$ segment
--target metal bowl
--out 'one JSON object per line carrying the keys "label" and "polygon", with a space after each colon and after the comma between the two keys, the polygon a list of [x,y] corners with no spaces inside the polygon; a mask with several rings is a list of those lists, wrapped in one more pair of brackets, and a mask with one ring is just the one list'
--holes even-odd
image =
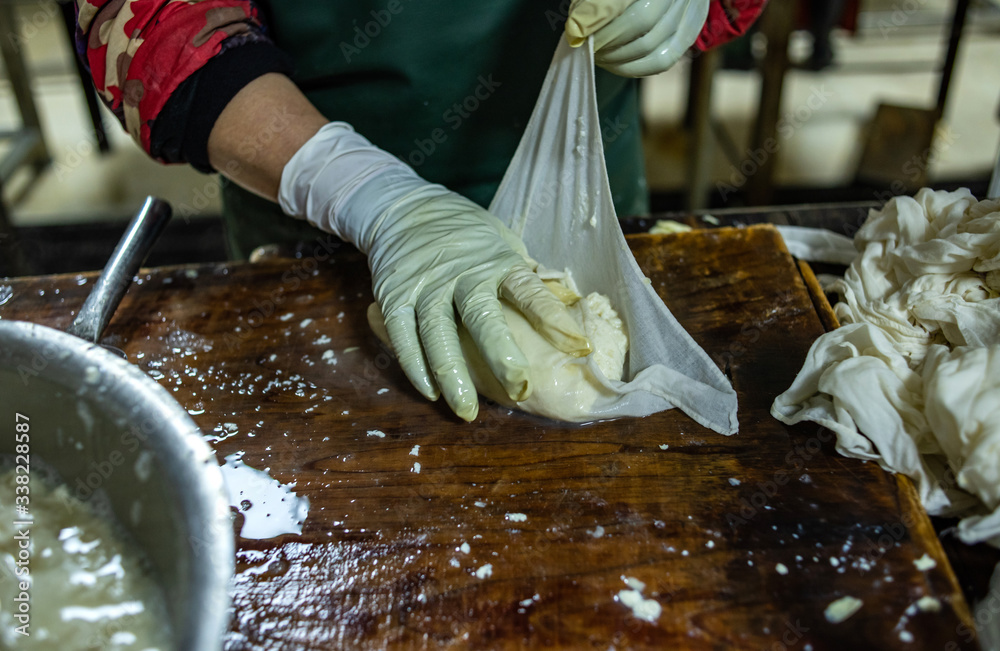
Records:
{"label": "metal bowl", "polygon": [[[228,582],[233,573],[234,548],[231,516],[223,480],[214,454],[185,410],[156,382],[105,348],[51,328],[26,322],[0,321],[0,417],[12,431],[16,412],[30,418],[30,458],[41,459],[57,471],[76,497],[86,500],[98,490],[103,491],[117,519],[143,551],[163,588],[176,648],[184,651],[219,649],[228,623]],[[15,436],[0,436],[0,453],[14,454]]]}

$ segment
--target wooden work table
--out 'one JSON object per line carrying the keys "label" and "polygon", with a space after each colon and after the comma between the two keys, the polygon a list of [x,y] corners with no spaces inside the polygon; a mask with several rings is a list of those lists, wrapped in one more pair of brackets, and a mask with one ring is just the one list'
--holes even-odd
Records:
{"label": "wooden work table", "polygon": [[[678,410],[586,426],[562,425],[485,404],[476,423],[464,424],[439,403],[423,401],[369,331],[365,318],[371,283],[363,257],[314,247],[318,257],[144,270],[107,329],[107,338],[171,392],[213,441],[220,458],[242,450],[244,460],[309,498],[311,505],[302,533],[265,540],[238,540],[229,649],[537,648],[800,649],[975,648],[968,609],[935,533],[909,481],[835,452],[831,432],[814,426],[786,427],[768,415],[773,398],[789,386],[813,341],[834,321],[808,270],[790,258],[773,227],[755,227],[629,238],[637,260],[673,313],[731,379],[739,395],[741,432],[728,438],[702,428]],[[92,285],[93,274],[4,280],[14,291],[0,315],[65,328]],[[830,623],[823,614],[829,604],[847,595],[863,600],[862,609],[842,623]],[[655,601],[663,611],[648,622],[629,606],[636,583],[642,599]],[[915,608],[922,596],[939,600],[938,613]]]}

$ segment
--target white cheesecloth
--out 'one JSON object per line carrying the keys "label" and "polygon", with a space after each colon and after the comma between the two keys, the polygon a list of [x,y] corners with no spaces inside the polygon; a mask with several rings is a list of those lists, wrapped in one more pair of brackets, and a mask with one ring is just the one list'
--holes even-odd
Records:
{"label": "white cheesecloth", "polygon": [[596,96],[592,38],[581,48],[572,48],[561,38],[530,120],[489,210],[525,240],[530,255],[549,269],[568,269],[584,295],[594,291],[607,295],[626,325],[630,347],[623,382],[607,382],[612,395],[600,398],[593,408],[594,419],[647,415],[677,406],[703,426],[724,434],[737,432],[737,396],[726,377],[674,318],[648,282],[628,248],[615,213],[604,158]]}
{"label": "white cheesecloth", "polygon": [[834,309],[842,327],[818,337],[791,387],[775,399],[770,413],[789,425],[809,419],[836,432],[838,451],[848,456],[878,461],[885,469],[906,474],[914,480],[925,508],[930,514],[962,517],[956,533],[967,544],[984,541],[1000,547],[1000,201],[977,201],[968,190],[944,192],[924,188],[913,197],[898,196],[871,214],[854,239],[857,254],[845,275],[830,287],[842,297]]}

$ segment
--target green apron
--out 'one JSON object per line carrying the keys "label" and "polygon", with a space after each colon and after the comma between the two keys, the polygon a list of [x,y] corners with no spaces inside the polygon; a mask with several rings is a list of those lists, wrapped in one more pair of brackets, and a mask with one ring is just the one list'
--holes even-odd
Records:
{"label": "green apron", "polygon": [[[315,0],[282,0],[261,3],[275,43],[290,55],[297,66],[293,80],[328,119],[347,122],[376,145],[409,163],[425,180],[442,184],[485,207],[491,201],[528,121],[565,21],[555,0],[364,0],[348,2],[319,2]],[[598,101],[605,152],[616,209],[620,216],[646,214],[649,208],[640,135],[637,82],[597,70]],[[231,256],[244,259],[259,244],[314,240],[321,233],[303,221],[284,216],[276,205],[223,181],[224,212]]]}

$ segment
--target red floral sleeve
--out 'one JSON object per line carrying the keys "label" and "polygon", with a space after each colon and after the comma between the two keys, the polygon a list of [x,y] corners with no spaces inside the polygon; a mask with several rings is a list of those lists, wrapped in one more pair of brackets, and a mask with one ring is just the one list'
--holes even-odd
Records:
{"label": "red floral sleeve", "polygon": [[222,50],[224,41],[244,34],[252,40],[261,32],[256,10],[249,0],[77,0],[78,18],[77,46],[88,62],[97,91],[122,122],[130,135],[148,152],[150,148],[150,126],[176,88],[189,76]]}
{"label": "red floral sleeve", "polygon": [[707,21],[695,44],[698,49],[703,51],[723,44],[745,33],[761,13],[767,0],[713,0],[710,4]]}

